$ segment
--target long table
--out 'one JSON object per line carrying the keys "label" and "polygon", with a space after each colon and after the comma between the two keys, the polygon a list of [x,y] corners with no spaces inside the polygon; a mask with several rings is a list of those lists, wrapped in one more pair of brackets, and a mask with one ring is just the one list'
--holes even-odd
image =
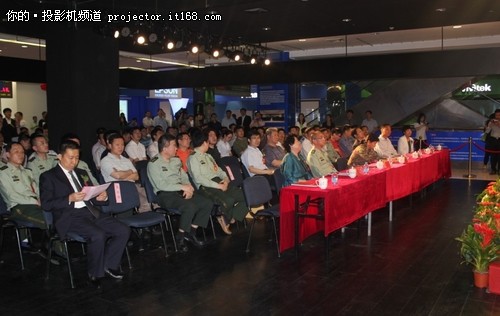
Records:
{"label": "long table", "polygon": [[[440,150],[416,159],[411,158],[404,164],[394,163],[391,168],[377,169],[374,164],[370,166],[369,175],[362,175],[358,174],[356,178],[352,179],[346,176],[339,176],[339,181],[337,185],[333,185],[330,180],[327,189],[321,189],[317,187],[293,185],[281,189],[280,196],[280,252],[295,246],[295,222],[296,202],[303,203],[307,199],[324,198],[324,221],[311,218],[302,218],[299,227],[299,242],[322,230],[326,238],[331,232],[346,226],[370,213],[387,205],[387,203],[419,191],[429,185],[442,178],[449,178],[451,174],[450,155],[449,150]],[[318,211],[315,206],[310,206],[308,212],[316,215]],[[371,216],[369,217],[369,229],[371,226]]]}

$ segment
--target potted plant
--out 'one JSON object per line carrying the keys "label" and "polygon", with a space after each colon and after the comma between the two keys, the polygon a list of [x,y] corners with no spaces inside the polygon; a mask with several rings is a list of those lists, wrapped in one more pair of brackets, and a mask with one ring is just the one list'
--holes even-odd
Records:
{"label": "potted plant", "polygon": [[489,264],[499,258],[500,244],[494,242],[496,233],[496,229],[492,228],[488,223],[475,218],[473,224],[468,225],[466,229],[461,236],[456,238],[457,241],[461,242],[461,254],[464,260],[464,263],[472,265],[474,274],[475,286],[482,288],[487,287]]}

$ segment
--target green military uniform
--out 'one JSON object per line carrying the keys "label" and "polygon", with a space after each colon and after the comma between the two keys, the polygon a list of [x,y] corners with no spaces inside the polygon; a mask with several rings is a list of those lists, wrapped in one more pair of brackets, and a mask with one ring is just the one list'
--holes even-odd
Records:
{"label": "green military uniform", "polygon": [[177,157],[172,157],[167,161],[161,155],[157,155],[147,164],[147,173],[154,190],[158,196],[160,206],[164,208],[175,208],[181,210],[180,229],[187,232],[190,232],[192,224],[199,226],[206,227],[212,210],[213,204],[209,199],[195,192],[190,199],[186,199],[182,196],[181,185],[190,184],[188,176],[182,168],[182,161]]}
{"label": "green military uniform", "polygon": [[242,190],[229,184],[227,191],[223,191],[219,189],[219,181],[225,179],[228,181],[226,173],[220,168],[218,166],[212,156],[206,153],[202,153],[197,149],[195,149],[188,159],[188,168],[195,184],[202,194],[209,198],[215,203],[220,205],[222,210],[229,219],[243,220],[248,211]]}
{"label": "green military uniform", "polygon": [[49,170],[56,166],[58,162],[56,154],[52,152],[47,153],[47,159],[42,159],[36,152],[31,155],[32,156],[28,159],[27,166],[32,171],[35,182],[38,184],[39,182],[40,175],[44,172]]}
{"label": "green military uniform", "polygon": [[81,169],[86,171],[93,185],[100,183],[95,178],[88,165],[85,161],[81,160],[79,160],[79,162],[76,168]]}
{"label": "green military uniform", "polygon": [[336,171],[326,152],[314,148],[308,153],[307,162],[310,167],[313,177],[321,177],[332,173]]}
{"label": "green military uniform", "polygon": [[348,166],[363,165],[364,163],[368,163],[369,164],[379,159],[379,155],[378,154],[374,149],[370,149],[368,148],[366,143],[364,143],[357,146],[353,151],[348,161]]}
{"label": "green military uniform", "polygon": [[328,140],[322,150],[326,152],[328,157],[332,164],[334,164],[336,163],[338,158],[340,158],[340,156],[334,148],[331,142],[329,141]]}
{"label": "green military uniform", "polygon": [[41,229],[46,229],[46,226],[42,209],[39,205],[39,198],[38,187],[34,179],[33,172],[29,169],[21,166],[17,167],[9,163],[8,163],[0,168],[0,193],[11,212],[11,218],[14,219],[26,220],[31,222]]}

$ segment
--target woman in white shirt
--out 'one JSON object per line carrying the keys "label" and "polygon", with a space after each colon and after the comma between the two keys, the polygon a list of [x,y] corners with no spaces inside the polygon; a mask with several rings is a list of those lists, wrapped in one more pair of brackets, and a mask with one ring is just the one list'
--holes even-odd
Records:
{"label": "woman in white shirt", "polygon": [[428,129],[428,122],[426,121],[426,117],[424,113],[420,113],[418,117],[417,121],[414,125],[416,132],[415,143],[414,148],[417,152],[420,148],[420,139],[422,142],[422,149],[427,148],[427,138],[426,133]]}
{"label": "woman in white shirt", "polygon": [[307,123],[306,123],[304,114],[302,113],[300,113],[297,120],[296,125],[299,129],[299,135],[302,135],[303,129],[303,128],[307,127]]}
{"label": "woman in white shirt", "polygon": [[217,143],[217,148],[220,153],[221,157],[233,156],[232,155],[231,146],[230,142],[233,136],[233,132],[230,130],[226,130],[222,133],[221,137]]}

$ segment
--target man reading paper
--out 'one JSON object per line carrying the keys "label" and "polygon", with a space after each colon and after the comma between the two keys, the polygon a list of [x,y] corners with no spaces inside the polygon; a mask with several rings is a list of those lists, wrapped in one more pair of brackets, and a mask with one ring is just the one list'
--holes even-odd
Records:
{"label": "man reading paper", "polygon": [[119,279],[123,278],[123,274],[118,270],[123,253],[130,234],[129,227],[110,216],[101,212],[96,205],[106,205],[108,198],[105,190],[89,202],[84,201],[85,194],[82,190],[82,186],[93,185],[86,171],[76,168],[79,161],[80,148],[76,142],[67,140],[61,144],[58,156],[59,162],[57,166],[42,174],[40,178],[40,193],[42,209],[53,212],[55,228],[63,239],[69,231],[74,232],[84,237],[87,241],[87,257],[88,273],[91,283],[96,286],[100,287],[100,279],[106,275],[112,278]]}

